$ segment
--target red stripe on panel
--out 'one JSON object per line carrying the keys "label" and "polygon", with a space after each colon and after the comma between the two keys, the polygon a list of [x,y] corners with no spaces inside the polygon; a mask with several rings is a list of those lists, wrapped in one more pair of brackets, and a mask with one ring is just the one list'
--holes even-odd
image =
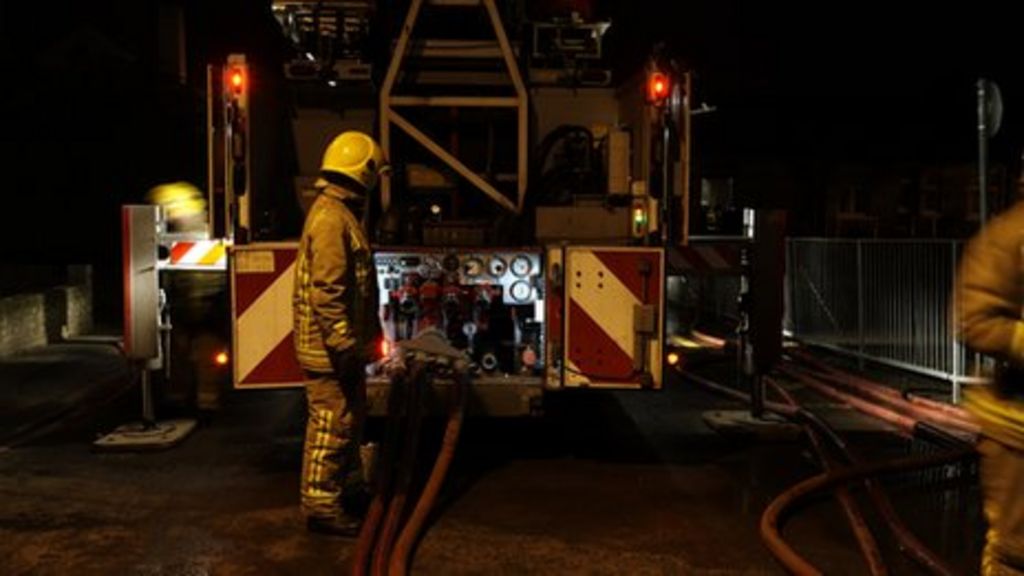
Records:
{"label": "red stripe on panel", "polygon": [[[236,317],[242,316],[247,309],[281,276],[296,259],[296,251],[292,249],[273,249],[274,267],[274,272],[243,272],[235,271],[235,289]],[[236,253],[236,259],[240,256]]]}
{"label": "red stripe on panel", "polygon": [[247,385],[301,383],[304,379],[304,374],[297,361],[292,334],[290,332],[243,380],[238,384],[242,386]]}
{"label": "red stripe on panel", "polygon": [[176,264],[180,262],[195,244],[192,242],[178,242],[173,245],[171,250],[170,261],[172,264]]}
{"label": "red stripe on panel", "polygon": [[[594,255],[610,272],[632,292],[641,303],[655,303],[659,301],[661,292],[661,274],[659,253],[655,251],[646,252],[634,251],[603,251],[595,250]],[[641,272],[641,262],[646,262],[649,271],[646,275],[646,283]]]}
{"label": "red stripe on panel", "polygon": [[632,356],[621,348],[619,344],[610,337],[599,324],[595,321],[574,301],[570,301],[569,318],[569,338],[570,348],[568,352],[569,359],[583,375],[593,381],[632,381],[634,377]]}

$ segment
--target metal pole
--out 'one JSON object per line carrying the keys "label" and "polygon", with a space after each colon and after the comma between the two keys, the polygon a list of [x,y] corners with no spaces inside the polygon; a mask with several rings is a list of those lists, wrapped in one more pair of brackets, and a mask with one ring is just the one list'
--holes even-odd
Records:
{"label": "metal pole", "polygon": [[751,415],[755,418],[762,418],[765,404],[764,393],[764,385],[755,365],[754,356],[754,345],[751,338],[751,251],[751,247],[744,247],[741,251],[741,265],[743,272],[741,276],[740,296],[741,322],[740,372],[743,387],[750,387]]}
{"label": "metal pole", "polygon": [[987,172],[988,168],[987,158],[988,122],[987,106],[988,96],[987,80],[979,79],[977,83],[978,148],[978,171],[979,193],[979,227],[983,227],[987,221],[988,209],[987,202],[988,176]]}
{"label": "metal pole", "polygon": [[957,341],[957,332],[959,328],[959,297],[957,289],[956,275],[957,271],[957,243],[951,240],[950,244],[951,248],[950,252],[951,258],[951,285],[952,283],[951,296],[952,300],[951,307],[953,314],[952,322],[946,325],[950,324],[955,328],[950,333],[950,341],[952,356],[951,372],[952,390],[952,400],[953,404],[959,404],[961,400],[961,384],[960,380],[961,376],[960,356]]}
{"label": "metal pole", "polygon": [[680,232],[677,240],[680,245],[688,245],[690,232],[691,182],[691,157],[692,153],[691,142],[691,111],[692,77],[688,70],[683,76],[684,82],[684,94],[682,103],[681,120],[680,151],[682,196],[680,206]]}
{"label": "metal pole", "polygon": [[152,385],[150,375],[150,370],[144,365],[141,372],[142,410],[143,414],[142,418],[144,427],[148,429],[155,426],[155,420],[154,403],[152,393]]}
{"label": "metal pole", "polygon": [[661,220],[659,224],[661,228],[661,245],[666,246],[677,237],[675,229],[676,223],[673,218],[675,213],[672,181],[673,173],[672,168],[673,162],[669,154],[671,143],[671,133],[670,122],[672,117],[667,104],[665,110],[661,115],[662,143],[662,163],[661,170],[662,174],[661,207]]}

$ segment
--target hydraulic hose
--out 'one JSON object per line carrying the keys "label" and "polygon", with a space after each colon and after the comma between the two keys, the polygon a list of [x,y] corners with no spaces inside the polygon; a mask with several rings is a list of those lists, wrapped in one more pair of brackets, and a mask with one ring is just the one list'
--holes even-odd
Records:
{"label": "hydraulic hose", "polygon": [[949,464],[959,461],[975,453],[972,448],[963,448],[952,451],[920,457],[903,458],[826,472],[803,481],[786,490],[770,503],[762,516],[760,527],[762,538],[773,554],[790,572],[801,576],[822,574],[822,572],[799,555],[782,539],[779,527],[780,519],[788,508],[815,492],[842,484],[879,475],[895,473]]}
{"label": "hydraulic hose", "polygon": [[439,453],[425,486],[395,545],[389,564],[389,576],[403,576],[407,574],[412,554],[412,550],[420,536],[427,518],[434,505],[446,477],[458,443],[464,417],[467,392],[469,385],[469,376],[464,373],[457,373],[454,379],[453,397],[447,424]]}

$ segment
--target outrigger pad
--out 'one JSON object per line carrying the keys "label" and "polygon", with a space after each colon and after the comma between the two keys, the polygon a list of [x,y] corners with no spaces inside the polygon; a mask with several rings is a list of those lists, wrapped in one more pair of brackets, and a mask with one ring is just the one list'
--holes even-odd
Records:
{"label": "outrigger pad", "polygon": [[196,427],[196,421],[188,419],[177,419],[158,422],[151,426],[147,426],[140,422],[120,426],[113,432],[97,440],[92,444],[97,451],[155,451],[168,449],[178,444],[186,438]]}
{"label": "outrigger pad", "polygon": [[748,410],[716,410],[702,412],[702,419],[708,427],[722,435],[731,436],[750,437],[766,441],[794,441],[799,439],[802,433],[800,426],[793,424],[773,414],[765,414],[765,418],[754,418]]}

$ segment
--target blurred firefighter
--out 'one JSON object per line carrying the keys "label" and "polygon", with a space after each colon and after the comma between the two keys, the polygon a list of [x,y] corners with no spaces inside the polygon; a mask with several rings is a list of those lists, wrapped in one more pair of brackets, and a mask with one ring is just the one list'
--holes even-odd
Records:
{"label": "blurred firefighter", "polygon": [[968,244],[962,258],[957,280],[959,333],[961,340],[974,350],[995,357],[998,365],[994,386],[969,390],[965,397],[965,406],[981,424],[982,434],[979,442],[981,491],[988,528],[981,569],[982,575],[1024,574],[1024,429],[1024,201],[1021,201],[989,222]]}
{"label": "blurred firefighter", "polygon": [[[223,366],[211,360],[221,353],[229,339],[230,327],[221,322],[212,322],[211,318],[221,317],[217,312],[229,306],[225,275],[189,270],[180,270],[164,277],[162,281],[172,303],[171,318],[174,329],[170,335],[170,357],[178,359],[189,359],[170,363],[171,377],[162,389],[166,399],[184,405],[193,404],[202,412],[219,410],[222,395],[229,382]],[[198,188],[185,180],[159,184],[148,191],[147,201],[161,207],[167,232],[186,236],[194,239],[208,237],[208,215],[205,194]]]}
{"label": "blurred firefighter", "polygon": [[298,359],[305,372],[308,410],[301,483],[301,502],[309,530],[337,535],[356,536],[367,495],[359,454],[365,411],[365,368],[380,337],[376,282],[369,242],[359,217],[368,209],[368,197],[386,167],[381,149],[369,135],[349,130],[336,137],[325,150],[315,198],[307,214],[298,252],[293,299],[295,345]]}
{"label": "blurred firefighter", "polygon": [[189,182],[179,181],[159,185],[151,189],[148,193],[147,198],[149,202],[161,206],[168,226],[168,232],[177,233],[205,233],[207,229],[207,210],[206,201],[201,191]]}

